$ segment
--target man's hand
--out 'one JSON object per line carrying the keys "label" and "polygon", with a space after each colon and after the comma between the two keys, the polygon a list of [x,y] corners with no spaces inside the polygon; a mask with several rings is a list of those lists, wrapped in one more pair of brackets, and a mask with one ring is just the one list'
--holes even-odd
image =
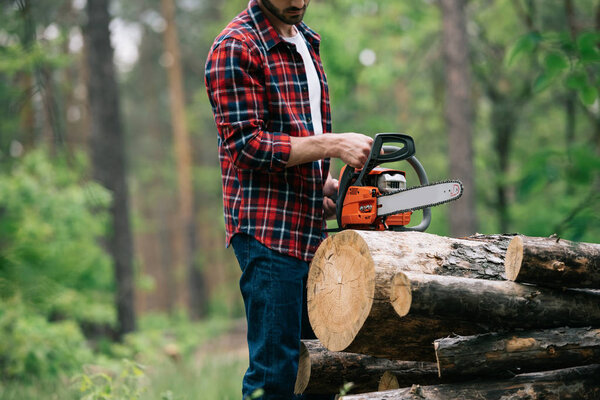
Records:
{"label": "man's hand", "polygon": [[346,164],[358,169],[361,169],[364,165],[370,153],[373,142],[372,137],[357,133],[342,133],[336,135],[337,154],[336,156],[342,160]]}
{"label": "man's hand", "polygon": [[323,204],[325,218],[328,220],[336,218],[336,203],[329,197],[336,195],[339,187],[339,183],[337,179],[332,178],[329,173],[324,185],[323,190],[324,199]]}
{"label": "man's hand", "polygon": [[341,133],[337,134],[327,134],[304,137],[290,137],[291,147],[290,156],[286,165],[289,167],[321,159],[332,157],[340,158],[346,164],[358,169],[363,167],[369,155],[373,142],[372,137],[357,133]]}

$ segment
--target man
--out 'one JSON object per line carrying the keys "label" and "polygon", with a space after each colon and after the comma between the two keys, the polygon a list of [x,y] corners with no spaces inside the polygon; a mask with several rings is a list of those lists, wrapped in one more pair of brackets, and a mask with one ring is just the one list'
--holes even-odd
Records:
{"label": "man", "polygon": [[263,399],[292,399],[297,369],[302,323],[303,296],[309,263],[324,236],[325,218],[335,214],[335,205],[329,197],[337,191],[337,182],[329,175],[329,157],[336,157],[357,168],[361,168],[366,160],[372,144],[371,137],[355,133],[330,134],[331,128],[328,88],[319,53],[320,37],[301,21],[311,0],[251,0],[247,9],[233,19],[215,40],[207,59],[205,80],[218,131],[218,146],[222,172],[224,207],[227,244],[231,243],[242,270],[240,286],[244,300],[247,320],[250,363],[243,382],[243,394],[248,397],[257,389],[264,389]]}

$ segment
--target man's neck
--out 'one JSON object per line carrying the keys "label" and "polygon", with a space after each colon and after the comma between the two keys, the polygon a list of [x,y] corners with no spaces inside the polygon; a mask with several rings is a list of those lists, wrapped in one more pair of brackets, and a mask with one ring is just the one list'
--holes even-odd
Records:
{"label": "man's neck", "polygon": [[297,32],[298,32],[295,26],[286,23],[282,21],[274,15],[259,1],[258,4],[261,9],[273,26],[276,31],[283,37],[292,37],[296,36]]}

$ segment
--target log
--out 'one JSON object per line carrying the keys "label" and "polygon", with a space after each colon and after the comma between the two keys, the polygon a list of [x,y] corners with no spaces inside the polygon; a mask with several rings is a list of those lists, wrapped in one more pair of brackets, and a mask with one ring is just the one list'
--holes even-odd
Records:
{"label": "log", "polygon": [[388,371],[394,379],[397,387],[403,387],[415,384],[433,384],[440,383],[436,363],[407,361],[395,361],[367,356],[362,354],[329,351],[316,340],[303,340],[302,344],[297,379],[295,389],[295,394],[307,393],[312,394],[332,394],[339,393],[342,386],[349,382],[353,383],[351,393],[361,393],[378,390],[382,376]]}
{"label": "log", "polygon": [[[396,271],[402,270],[444,275],[455,275],[493,279],[503,279],[504,267],[504,251],[498,241],[452,239],[418,232],[380,232],[347,230],[327,238],[319,247],[311,264],[307,286],[307,298],[310,322],[317,336],[329,350],[336,351],[362,352],[361,347],[349,348],[362,328],[377,327],[378,321],[397,318],[390,302],[390,283]],[[436,329],[427,325],[431,322],[417,319],[405,333],[408,337],[414,332],[410,329]],[[396,292],[396,296],[410,296],[409,290],[402,294]],[[382,332],[381,338],[387,337],[387,332]],[[431,347],[431,360],[435,356]],[[397,336],[397,330],[392,333]],[[404,355],[398,354],[399,359]]]}
{"label": "log", "polygon": [[506,275],[508,279],[513,281],[535,283],[541,285],[586,288],[600,288],[600,244],[570,242],[562,239],[516,236],[511,241],[508,247],[505,265]]}
{"label": "log", "polygon": [[434,342],[438,368],[440,377],[512,376],[518,373],[531,372],[564,368],[600,362],[600,329],[584,328],[565,328],[524,332],[496,333],[465,337],[461,336],[439,339]]}
{"label": "log", "polygon": [[[471,321],[481,332],[515,328],[530,329],[541,329],[568,326],[577,327],[600,326],[600,293],[589,290],[560,290],[521,284],[509,281],[499,281],[399,272],[394,278],[392,287],[390,291],[392,300],[396,297],[396,290],[403,296],[394,302],[393,306],[400,316],[409,315],[437,318],[443,321],[459,320],[464,322]],[[410,296],[405,296],[406,284],[410,285]]]}
{"label": "log", "polygon": [[512,400],[523,399],[600,399],[600,365],[596,364],[552,371],[548,371],[518,375],[512,379],[426,386],[413,385],[414,387],[380,392],[342,396],[339,400],[436,400],[459,399]]}

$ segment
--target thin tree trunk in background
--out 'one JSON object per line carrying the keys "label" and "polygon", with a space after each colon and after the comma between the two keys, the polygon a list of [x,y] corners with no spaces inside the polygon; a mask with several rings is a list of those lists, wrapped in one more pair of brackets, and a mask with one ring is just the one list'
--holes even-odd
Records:
{"label": "thin tree trunk in background", "polygon": [[33,88],[33,80],[31,74],[28,72],[23,72],[20,76],[19,80],[23,97],[19,112],[20,112],[20,118],[21,140],[25,149],[30,150],[34,148],[35,142],[35,117],[33,105],[33,98],[32,94]]}
{"label": "thin tree trunk in background", "polygon": [[195,252],[196,246],[196,230],[194,222],[194,195],[192,182],[192,164],[191,143],[187,126],[185,112],[185,99],[179,43],[175,23],[175,7],[174,0],[161,0],[163,16],[167,24],[164,32],[165,50],[167,58],[167,67],[174,141],[178,180],[180,208],[179,224],[182,250],[180,261],[187,269],[187,281],[189,285],[188,299],[190,315],[194,318],[204,317],[206,306],[206,296],[204,278],[200,269],[196,262]]}
{"label": "thin tree trunk in background", "polygon": [[445,66],[446,95],[445,110],[445,120],[448,133],[450,168],[450,177],[459,179],[463,182],[465,191],[461,200],[451,205],[449,217],[450,223],[450,231],[452,236],[465,236],[475,233],[477,229],[477,223],[475,203],[475,185],[473,161],[472,124],[471,78],[468,41],[466,29],[465,6],[465,0],[440,0],[443,18],[443,50]]}
{"label": "thin tree trunk in background", "polygon": [[119,326],[118,335],[135,330],[136,322],[134,303],[134,282],[132,238],[130,226],[128,192],[126,173],[124,142],[119,105],[119,97],[113,61],[113,51],[110,41],[108,4],[109,0],[88,1],[86,6],[87,22],[83,29],[87,50],[86,54],[89,69],[88,94],[91,118],[91,148],[94,178],[111,191],[113,196],[112,212],[112,233],[108,239],[108,249],[114,260],[116,287],[116,302]]}

